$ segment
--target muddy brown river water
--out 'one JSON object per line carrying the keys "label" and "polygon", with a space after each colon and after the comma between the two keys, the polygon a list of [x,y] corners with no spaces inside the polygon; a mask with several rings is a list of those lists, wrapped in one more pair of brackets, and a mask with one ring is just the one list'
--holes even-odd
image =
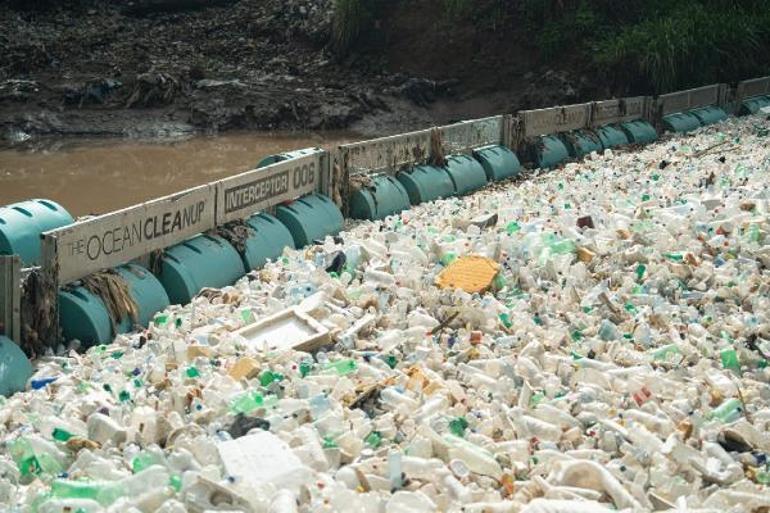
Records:
{"label": "muddy brown river water", "polygon": [[0,150],[0,205],[36,198],[47,198],[59,202],[75,216],[104,213],[215,180],[253,168],[264,156],[294,149],[317,146],[327,148],[365,138],[349,133],[324,132],[320,133],[249,133],[195,138],[163,143],[104,139],[104,140],[51,141],[33,148]]}

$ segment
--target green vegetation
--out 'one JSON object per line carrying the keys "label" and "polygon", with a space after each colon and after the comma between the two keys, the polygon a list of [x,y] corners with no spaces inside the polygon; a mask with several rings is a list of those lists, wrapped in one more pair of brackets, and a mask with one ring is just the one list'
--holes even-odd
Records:
{"label": "green vegetation", "polygon": [[350,50],[352,45],[363,33],[371,23],[373,15],[373,0],[334,0],[334,4],[335,14],[332,27],[332,45],[337,52],[343,54]]}
{"label": "green vegetation", "polygon": [[451,18],[458,19],[469,15],[473,8],[474,4],[473,0],[442,0],[442,6],[446,15]]}
{"label": "green vegetation", "polygon": [[756,76],[767,71],[770,51],[770,17],[767,6],[756,11],[736,6],[709,6],[707,2],[692,1],[681,4],[665,15],[657,16],[623,28],[615,34],[600,41],[594,61],[618,73],[627,73],[641,81],[646,81],[649,88],[662,93],[684,87],[734,80],[738,77]]}
{"label": "green vegetation", "polygon": [[[436,6],[437,18],[447,23],[470,24],[480,32],[523,33],[525,42],[533,42],[542,61],[548,63],[578,58],[595,73],[605,74],[608,80],[619,79],[623,84],[635,84],[634,93],[658,93],[720,81],[731,81],[770,72],[770,9],[767,0],[488,0],[422,0]],[[365,32],[374,18],[394,7],[394,3],[381,0],[335,0],[334,47],[343,54]]]}
{"label": "green vegetation", "polygon": [[544,60],[549,61],[577,49],[586,61],[611,77],[623,77],[623,82],[638,84],[639,91],[662,93],[687,87],[759,75],[770,70],[770,9],[764,0],[525,0],[521,4],[520,13],[528,31],[535,40]]}

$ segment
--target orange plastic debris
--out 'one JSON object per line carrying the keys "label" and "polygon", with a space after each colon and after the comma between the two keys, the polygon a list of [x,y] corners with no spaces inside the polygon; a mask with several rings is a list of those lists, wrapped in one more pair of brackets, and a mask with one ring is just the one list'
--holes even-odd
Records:
{"label": "orange plastic debris", "polygon": [[489,289],[500,269],[500,265],[492,259],[480,256],[467,256],[459,258],[453,262],[438,275],[436,279],[436,285],[442,288],[458,288],[470,293],[480,293]]}
{"label": "orange plastic debris", "polygon": [[257,361],[248,357],[243,357],[229,370],[228,374],[234,379],[237,380],[244,378],[249,379],[254,377],[258,374],[260,367]]}

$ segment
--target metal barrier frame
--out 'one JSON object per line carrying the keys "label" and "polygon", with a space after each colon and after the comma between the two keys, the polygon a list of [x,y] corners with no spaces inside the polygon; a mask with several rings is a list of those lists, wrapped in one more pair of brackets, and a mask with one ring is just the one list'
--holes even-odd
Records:
{"label": "metal barrier frame", "polygon": [[89,219],[42,234],[42,279],[45,301],[54,307],[55,325],[49,336],[58,335],[58,288],[97,271],[122,265],[184,241],[194,236],[235,220],[247,218],[256,213],[313,192],[323,192],[329,176],[328,170],[321,169],[329,163],[328,152],[317,148],[301,156],[280,162]]}
{"label": "metal barrier frame", "polygon": [[504,144],[506,140],[506,116],[502,115],[464,121],[453,124],[441,126],[435,128],[440,134],[443,151],[448,154],[469,152],[479,147],[497,144]]}
{"label": "metal barrier frame", "polygon": [[650,115],[650,97],[644,96],[638,96],[636,97],[628,97],[616,99],[592,102],[591,128],[596,128],[610,124],[622,123],[639,119],[649,119]]}
{"label": "metal barrier frame", "polygon": [[342,145],[334,151],[330,168],[331,177],[329,189],[335,202],[339,205],[344,215],[348,216],[349,210],[348,199],[352,191],[351,185],[359,176],[382,174],[394,175],[404,169],[426,163],[435,149],[431,146],[439,142],[443,153],[467,153],[478,147],[494,144],[509,145],[511,116],[499,115],[489,117],[458,122],[453,124]]}
{"label": "metal barrier frame", "polygon": [[742,81],[738,83],[735,89],[735,97],[738,104],[742,103],[746,99],[758,96],[770,95],[770,76]]}
{"label": "metal barrier frame", "polygon": [[21,258],[17,255],[0,255],[0,329],[0,333],[11,339],[17,344],[21,344]]}
{"label": "metal barrier frame", "polygon": [[656,101],[656,122],[659,124],[664,116],[671,114],[714,105],[723,106],[726,100],[726,94],[727,86],[724,84],[714,84],[712,85],[660,95]]}
{"label": "metal barrier frame", "polygon": [[521,138],[528,139],[539,136],[591,127],[592,121],[592,103],[584,103],[541,109],[520,111],[516,114],[521,123]]}

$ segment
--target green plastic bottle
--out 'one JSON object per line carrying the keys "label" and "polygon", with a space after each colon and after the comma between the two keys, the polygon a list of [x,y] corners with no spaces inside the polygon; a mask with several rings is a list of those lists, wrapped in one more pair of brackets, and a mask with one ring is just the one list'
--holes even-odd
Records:
{"label": "green plastic bottle", "polygon": [[299,371],[302,378],[306,377],[312,370],[313,365],[312,361],[310,361],[304,360],[306,361],[302,361],[299,365]]}
{"label": "green plastic bottle", "polygon": [[534,407],[541,403],[541,402],[547,398],[543,392],[538,392],[534,394],[533,394],[530,399],[530,407]]}
{"label": "green plastic bottle", "polygon": [[756,223],[752,223],[749,228],[748,232],[749,238],[750,241],[755,242],[759,242],[760,238],[760,232],[759,227]]}
{"label": "green plastic bottle", "polygon": [[148,452],[143,451],[133,458],[132,463],[132,472],[137,473],[141,472],[154,465],[163,464],[162,460],[156,455]]}
{"label": "green plastic bottle", "polygon": [[274,406],[277,402],[277,398],[273,395],[262,396],[264,395],[258,391],[249,391],[238,396],[230,402],[229,408],[232,413],[236,414],[240,413],[247,414],[261,408],[266,408]]}
{"label": "green plastic bottle", "polygon": [[264,387],[268,386],[274,382],[278,382],[283,381],[284,377],[281,373],[273,372],[269,370],[265,370],[260,376],[260,384]]}
{"label": "green plastic bottle", "polygon": [[126,494],[122,489],[119,482],[89,481],[77,481],[57,479],[52,482],[51,489],[52,496],[58,498],[85,499],[93,500],[105,506],[111,504]]}
{"label": "green plastic bottle", "polygon": [[712,419],[717,419],[724,423],[729,423],[739,419],[743,412],[743,406],[741,401],[736,398],[732,398],[725,401],[707,415],[707,418]]}
{"label": "green plastic bottle", "polygon": [[357,370],[357,365],[355,361],[351,359],[344,359],[328,363],[325,367],[325,370],[332,371],[341,376],[344,376],[352,373]]}
{"label": "green plastic bottle", "polygon": [[721,358],[722,367],[733,371],[738,374],[740,374],[740,365],[737,353],[735,349],[731,348],[723,349],[720,354]]}
{"label": "green plastic bottle", "polygon": [[381,434],[377,431],[373,431],[365,438],[365,443],[369,446],[374,449],[378,448],[382,442],[382,438]]}
{"label": "green plastic bottle", "polygon": [[173,488],[176,493],[180,492],[182,487],[182,479],[180,475],[174,474],[169,479],[169,485]]}
{"label": "green plastic bottle", "polygon": [[651,353],[654,360],[663,361],[668,360],[671,355],[677,354],[681,354],[680,348],[675,344],[669,344],[659,348],[655,350]]}
{"label": "green plastic bottle", "polygon": [[241,313],[241,317],[245,325],[246,324],[250,324],[254,322],[254,316],[252,310],[248,309],[245,309],[240,312]]}
{"label": "green plastic bottle", "polygon": [[63,429],[59,428],[55,428],[52,432],[52,439],[62,442],[66,442],[75,435]]}
{"label": "green plastic bottle", "polygon": [[445,254],[441,257],[441,261],[442,265],[446,267],[447,266],[449,265],[457,259],[457,254],[455,253],[450,251]]}
{"label": "green plastic bottle", "polygon": [[9,444],[9,453],[17,465],[22,477],[45,475],[56,475],[63,472],[64,468],[56,458],[41,448],[36,448],[31,440],[25,437],[20,437]]}
{"label": "green plastic bottle", "polygon": [[55,479],[51,485],[51,496],[58,498],[87,499],[93,500],[104,506],[108,506],[122,497],[133,497],[157,487],[163,487],[171,485],[170,480],[171,476],[166,468],[156,465],[141,472],[117,481],[80,481],[65,479]]}
{"label": "green plastic bottle", "polygon": [[469,425],[467,421],[464,417],[456,417],[450,421],[448,426],[451,433],[460,438],[464,438],[465,432]]}
{"label": "green plastic bottle", "polygon": [[563,239],[561,240],[557,240],[549,243],[549,247],[552,253],[561,255],[565,254],[574,253],[578,250],[574,242],[568,239]]}

